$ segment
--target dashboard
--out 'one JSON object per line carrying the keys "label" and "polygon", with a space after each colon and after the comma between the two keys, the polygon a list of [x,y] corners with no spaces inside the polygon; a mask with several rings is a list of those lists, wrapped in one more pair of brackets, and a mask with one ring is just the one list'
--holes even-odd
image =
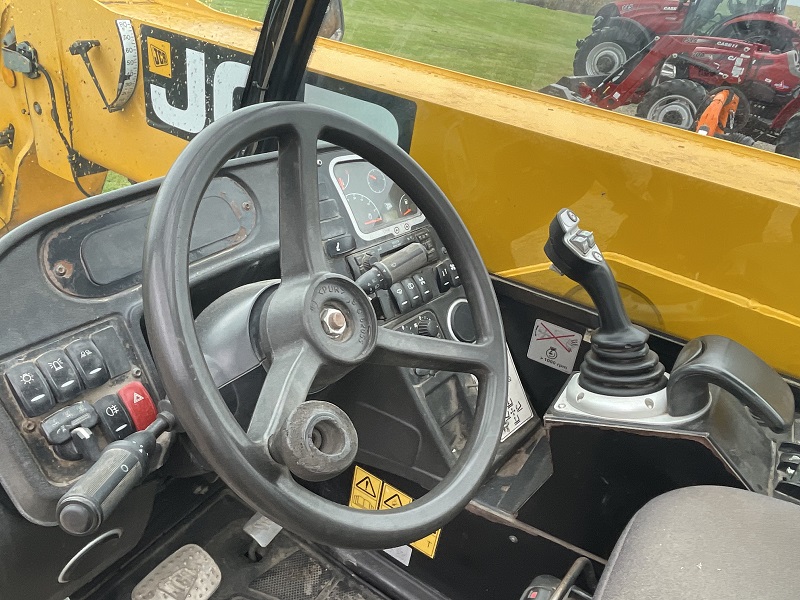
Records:
{"label": "dashboard", "polygon": [[[137,185],[70,205],[39,217],[0,238],[0,288],[7,297],[3,320],[10,325],[0,340],[0,426],[4,457],[0,464],[0,483],[17,509],[30,523],[55,526],[55,505],[64,492],[90,466],[104,446],[148,425],[160,408],[170,406],[149,351],[141,295],[141,265],[148,217],[160,180]],[[475,333],[459,275],[439,237],[412,200],[384,174],[363,160],[335,147],[319,150],[319,184],[321,240],[331,271],[356,279],[377,261],[415,242],[425,247],[425,265],[389,289],[377,289],[370,296],[380,324],[408,333],[474,342]],[[245,285],[278,278],[277,171],[274,154],[232,160],[209,186],[196,217],[191,243],[190,268],[191,296],[196,315],[225,293]],[[361,433],[360,423],[377,434],[359,436],[362,458],[428,486],[435,484],[460,452],[475,409],[476,384],[471,375],[397,368],[381,374],[387,393],[370,395],[374,401],[344,407]],[[223,397],[233,413],[245,424],[254,398],[246,399],[263,381],[263,369],[251,369],[222,384]],[[324,391],[337,403],[347,402],[355,386],[375,390],[372,375]],[[422,417],[397,416],[400,396],[411,397]],[[418,450],[410,455],[386,452],[386,438]],[[162,438],[162,462],[174,437]],[[504,435],[503,450],[508,451],[515,441]],[[195,472],[203,468],[189,452]],[[531,423],[512,438],[519,438],[532,427]]]}

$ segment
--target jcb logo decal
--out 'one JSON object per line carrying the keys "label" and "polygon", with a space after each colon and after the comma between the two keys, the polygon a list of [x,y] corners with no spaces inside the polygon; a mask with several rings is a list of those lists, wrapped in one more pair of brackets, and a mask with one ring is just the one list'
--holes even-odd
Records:
{"label": "jcb logo decal", "polygon": [[249,71],[250,55],[218,46],[202,41],[143,25],[141,29],[144,61],[144,77],[146,116],[149,125],[185,139],[190,139],[210,123],[231,112],[240,102]]}
{"label": "jcb logo decal", "polygon": [[171,67],[171,47],[170,43],[165,41],[154,38],[148,38],[149,58],[149,66],[151,71],[156,74],[168,78],[172,78]]}

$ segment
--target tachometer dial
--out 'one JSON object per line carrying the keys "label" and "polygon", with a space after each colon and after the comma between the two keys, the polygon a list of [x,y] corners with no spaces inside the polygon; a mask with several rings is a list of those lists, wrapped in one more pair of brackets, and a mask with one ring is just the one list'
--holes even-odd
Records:
{"label": "tachometer dial", "polygon": [[378,193],[382,193],[386,189],[387,183],[385,175],[379,169],[373,169],[368,172],[367,179],[368,185],[373,192]]}
{"label": "tachometer dial", "polygon": [[398,213],[399,217],[404,218],[415,214],[418,212],[418,208],[416,206],[406,194],[403,194],[399,200],[398,205]]}
{"label": "tachometer dial", "polygon": [[346,195],[346,199],[361,232],[367,233],[380,228],[383,223],[383,218],[376,204],[368,197],[362,194],[356,193]]}

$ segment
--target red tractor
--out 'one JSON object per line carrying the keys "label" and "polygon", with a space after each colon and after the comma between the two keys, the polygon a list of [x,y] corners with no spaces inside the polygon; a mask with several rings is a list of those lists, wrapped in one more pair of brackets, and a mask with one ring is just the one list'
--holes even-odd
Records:
{"label": "red tractor", "polygon": [[783,15],[787,0],[644,0],[619,0],[604,6],[598,11],[592,25],[592,33],[584,39],[578,41],[573,66],[575,76],[611,74],[652,42],[655,37],[671,34],[698,35],[740,40],[767,45],[773,52],[784,52],[800,46],[800,28],[790,19]]}
{"label": "red tractor", "polygon": [[679,35],[655,36],[649,47],[606,76],[565,77],[555,85],[547,86],[543,92],[591,103],[601,108],[612,110],[628,104],[638,104],[636,116],[687,129],[693,128],[704,108],[720,89],[728,89],[737,94],[738,103],[731,132],[735,141],[753,143],[747,137],[776,144],[776,152],[800,158],[800,51],[793,49],[779,54],[764,44],[722,38]]}

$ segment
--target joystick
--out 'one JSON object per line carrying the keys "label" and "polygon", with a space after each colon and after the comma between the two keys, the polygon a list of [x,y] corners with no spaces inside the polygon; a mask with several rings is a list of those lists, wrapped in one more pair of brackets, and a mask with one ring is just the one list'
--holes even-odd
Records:
{"label": "joystick", "polygon": [[665,370],[658,357],[648,346],[649,332],[633,324],[625,311],[615,278],[596,243],[593,234],[579,227],[579,218],[570,209],[562,209],[551,223],[545,251],[556,272],[573,280],[585,289],[597,308],[600,319],[600,327],[592,333],[591,348],[584,360],[577,383],[581,389],[610,399],[614,398],[653,395],[664,390],[667,385]]}

